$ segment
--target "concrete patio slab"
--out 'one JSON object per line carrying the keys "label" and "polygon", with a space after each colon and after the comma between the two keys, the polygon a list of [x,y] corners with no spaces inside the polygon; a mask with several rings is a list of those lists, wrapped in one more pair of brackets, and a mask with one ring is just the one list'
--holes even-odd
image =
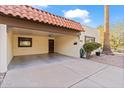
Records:
{"label": "concrete patio slab", "polygon": [[77,61],[69,62],[64,63],[66,64],[61,64],[75,72],[84,77],[88,77],[88,76],[93,74],[96,73],[96,72],[101,70],[107,67],[107,65],[103,64],[101,64],[87,60],[83,59],[82,60],[78,60],[78,63]]}
{"label": "concrete patio slab", "polygon": [[88,78],[95,82],[107,87],[112,88],[124,88],[124,69],[118,68],[119,67],[109,66],[109,67],[95,74],[91,77]]}
{"label": "concrete patio slab", "polygon": [[71,87],[74,88],[103,88],[104,86],[97,83],[89,79],[86,79],[82,81]]}
{"label": "concrete patio slab", "polygon": [[[66,62],[65,63],[64,59],[62,63],[57,63],[41,65],[37,65],[21,69],[16,69],[8,71],[8,72],[3,82],[2,87],[34,87],[49,87],[47,88],[56,87],[68,87],[72,85],[76,82],[80,81],[82,79],[87,78],[85,77],[89,76],[95,72],[96,72],[104,67],[106,65],[101,66],[98,62],[99,65],[94,66],[94,70],[92,66],[92,68],[92,72],[90,69],[86,75],[82,73],[86,71],[85,69],[86,69],[85,65],[89,68],[91,67],[91,65],[88,66],[88,64],[86,65],[85,62],[83,67],[82,60],[82,62],[78,61],[75,62],[75,60]],[[71,69],[69,66],[70,63]],[[79,68],[81,69],[76,69]],[[80,74],[81,72],[82,74]],[[81,67],[78,67],[79,66]]]}
{"label": "concrete patio slab", "polygon": [[1,85],[5,75],[5,73],[0,73],[0,87]]}
{"label": "concrete patio slab", "polygon": [[[55,57],[53,54],[52,56],[40,55],[31,56],[24,58],[22,57],[24,64],[23,62],[23,65],[18,64],[20,63],[21,58],[16,58],[20,61],[19,63],[13,63],[11,64],[11,68],[7,73],[4,79],[1,87],[4,88],[36,88],[65,88],[69,87],[69,88],[73,87],[78,88],[76,87],[82,88],[89,87],[93,88],[100,87],[104,88],[105,87],[124,87],[124,69],[119,68],[105,64],[103,64],[95,62],[88,60],[71,57],[66,56],[62,55],[56,55],[55,53]],[[32,60],[30,60],[30,57],[31,57]],[[12,61],[15,62],[17,61]],[[18,67],[19,65],[19,69]]]}
{"label": "concrete patio slab", "polygon": [[62,55],[55,53],[53,54],[48,54],[34,55],[19,56],[13,58],[12,62],[9,64],[8,68],[9,70],[20,69],[30,67],[32,66],[43,65],[47,64],[60,63],[64,61],[69,62],[67,61],[72,61],[77,60],[75,58],[67,56]]}
{"label": "concrete patio slab", "polygon": [[80,80],[80,78],[84,78],[80,76],[81,75],[76,74],[72,71],[68,69],[63,66],[59,65],[55,64],[57,65],[47,65],[43,67],[38,66],[34,67],[33,67],[22,69],[11,71],[8,72],[6,76],[2,85],[2,87],[16,87],[14,88],[21,87],[43,87],[41,88],[45,87],[49,88],[54,87],[67,87],[72,84]]}

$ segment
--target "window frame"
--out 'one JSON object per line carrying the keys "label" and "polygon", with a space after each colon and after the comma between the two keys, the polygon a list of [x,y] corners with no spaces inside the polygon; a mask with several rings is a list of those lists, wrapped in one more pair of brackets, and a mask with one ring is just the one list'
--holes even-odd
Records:
{"label": "window frame", "polygon": [[[32,47],[32,38],[24,37],[18,37],[18,47]],[[28,46],[24,45],[20,45],[20,43],[23,41],[29,41],[30,43],[30,45]]]}
{"label": "window frame", "polygon": [[95,37],[89,36],[85,36],[85,43],[87,43],[87,42],[86,38],[93,39],[92,43],[93,42],[95,42]]}

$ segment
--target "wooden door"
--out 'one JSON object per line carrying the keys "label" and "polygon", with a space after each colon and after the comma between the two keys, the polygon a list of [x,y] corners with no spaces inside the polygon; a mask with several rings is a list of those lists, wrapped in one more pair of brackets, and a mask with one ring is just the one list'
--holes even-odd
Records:
{"label": "wooden door", "polygon": [[49,53],[54,53],[54,40],[53,39],[49,39]]}

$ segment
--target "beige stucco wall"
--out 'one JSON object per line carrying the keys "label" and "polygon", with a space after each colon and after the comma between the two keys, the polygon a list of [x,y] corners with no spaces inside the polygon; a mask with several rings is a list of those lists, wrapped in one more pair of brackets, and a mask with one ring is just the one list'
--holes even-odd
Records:
{"label": "beige stucco wall", "polygon": [[[100,34],[98,30],[94,28],[93,28],[83,25],[83,27],[85,31],[86,32],[81,32],[80,39],[82,41],[81,44],[82,46],[85,42],[85,36],[95,37],[95,42],[101,43],[100,42]],[[98,51],[98,49],[94,51],[93,50],[92,54],[95,54],[96,51]]]}
{"label": "beige stucco wall", "polygon": [[86,32],[81,32],[81,34],[80,39],[83,40],[83,45],[85,42],[85,36],[88,36],[95,37],[95,42],[100,42],[100,37],[99,37],[100,35],[99,31],[97,29],[93,28],[83,25],[83,27],[85,31]]}
{"label": "beige stucco wall", "polygon": [[[76,57],[80,57],[80,49],[83,45],[85,42],[85,36],[88,36],[95,37],[95,42],[99,42],[99,31],[98,30],[87,26],[83,26],[83,27],[85,31],[86,32],[81,32],[80,37],[76,36],[68,36],[70,35],[64,36],[56,37],[55,42],[56,42],[55,47],[55,51],[58,53],[70,56]],[[77,45],[73,45],[75,41],[76,43],[77,41]],[[93,54],[96,52],[94,51],[91,53]]]}
{"label": "beige stucco wall", "polygon": [[[23,35],[14,35],[13,38],[13,52],[14,56],[26,55],[39,54],[48,53],[48,37],[42,36],[35,36],[31,35],[33,36]],[[25,37],[31,37],[32,39],[32,47],[28,47],[26,48],[22,47],[18,47],[18,37],[22,37],[20,36]]]}
{"label": "beige stucco wall", "polygon": [[[33,36],[29,35],[19,35],[15,34],[14,36],[13,34],[13,55],[16,56],[25,55],[40,54],[48,53],[48,39],[54,39],[55,46],[53,47],[56,49],[54,49],[56,53],[58,53],[70,56],[79,57],[79,38],[76,36],[60,36],[53,38],[55,37],[50,38],[46,36],[39,36],[31,35]],[[24,47],[19,48],[18,45],[18,37],[22,37],[20,36],[25,37],[31,37],[32,39],[32,47],[22,48]],[[73,45],[74,42],[78,42],[77,45]]]}
{"label": "beige stucco wall", "polygon": [[[55,42],[56,42],[55,45],[55,52],[66,55],[76,57],[80,57],[79,51],[80,49],[79,38],[76,36],[62,36],[60,37],[56,37]],[[77,42],[77,45],[74,45],[74,42]]]}
{"label": "beige stucco wall", "polygon": [[11,61],[13,57],[13,46],[12,48],[13,41],[12,43],[13,39],[12,41],[13,36],[12,31],[8,31],[7,34],[7,63],[9,64]]}

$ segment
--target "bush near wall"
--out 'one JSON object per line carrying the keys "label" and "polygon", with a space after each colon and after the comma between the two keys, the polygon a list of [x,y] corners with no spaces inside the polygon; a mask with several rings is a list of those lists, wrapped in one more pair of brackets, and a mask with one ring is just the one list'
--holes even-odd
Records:
{"label": "bush near wall", "polygon": [[88,42],[90,43],[85,43],[83,46],[84,49],[86,53],[86,58],[89,58],[91,54],[91,52],[99,48],[100,46],[101,48],[101,44],[96,42]]}

